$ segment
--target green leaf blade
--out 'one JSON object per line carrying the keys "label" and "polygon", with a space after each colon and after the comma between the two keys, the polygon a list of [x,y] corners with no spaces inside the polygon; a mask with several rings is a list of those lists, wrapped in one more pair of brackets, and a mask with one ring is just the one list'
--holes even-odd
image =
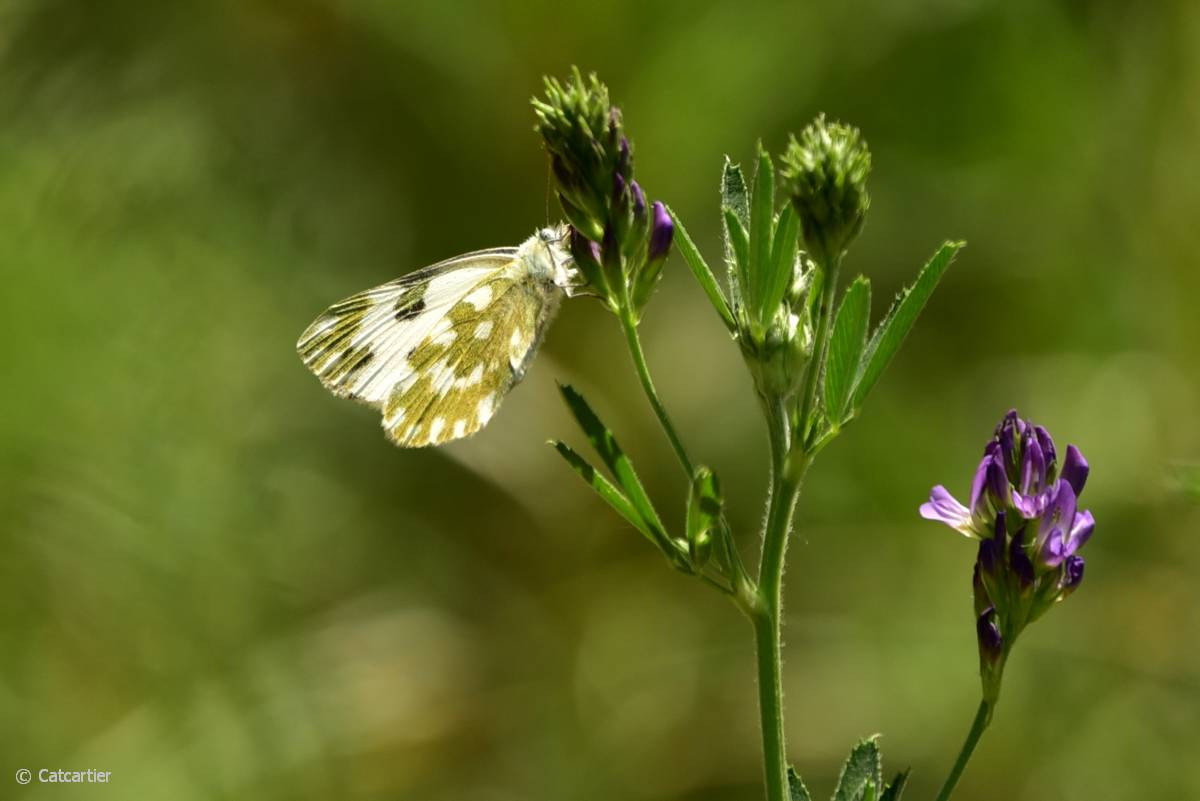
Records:
{"label": "green leaf blade", "polygon": [[965,242],[945,242],[920,272],[913,284],[901,293],[868,342],[862,361],[862,366],[853,391],[850,407],[852,412],[857,411],[894,356],[948,267]]}
{"label": "green leaf blade", "polygon": [[880,801],[901,801],[901,797],[909,776],[909,770],[907,769],[898,773],[880,797]]}
{"label": "green leaf blade", "polygon": [[776,222],[769,267],[769,284],[765,293],[764,320],[768,319],[780,305],[792,281],[797,252],[799,233],[799,220],[791,203],[787,203],[781,211]]}
{"label": "green leaf blade", "polygon": [[722,174],[721,191],[726,254],[731,276],[731,288],[735,306],[743,306],[748,302],[749,280],[748,267],[749,249],[748,231],[750,224],[749,193],[740,166],[726,157]]}
{"label": "green leaf blade", "polygon": [[618,488],[599,472],[578,453],[561,441],[555,441],[551,443],[556,450],[584,481],[588,485],[623,518],[656,545],[659,545],[654,535],[634,507]]}
{"label": "green leaf blade", "polygon": [[668,212],[675,226],[674,245],[679,251],[714,308],[721,317],[727,329],[732,332],[736,327],[729,305],[713,273],[676,213],[668,207]]}
{"label": "green leaf blade", "polygon": [[749,302],[749,298],[743,296],[749,293],[749,240],[748,233],[733,210],[726,208],[723,213],[724,217],[727,249],[732,258],[732,269],[735,275],[741,301],[744,305]]}
{"label": "green leaf blade", "polygon": [[811,801],[811,797],[799,774],[794,767],[788,766],[787,775],[789,795],[789,801]]}
{"label": "green leaf blade", "polygon": [[860,275],[853,281],[844,294],[836,315],[831,336],[824,375],[824,409],[827,418],[833,426],[840,425],[845,419],[852,386],[858,372],[866,340],[870,311],[870,281]]}
{"label": "green leaf blade", "polygon": [[766,288],[770,280],[769,263],[775,222],[774,207],[774,170],[771,158],[759,142],[757,148],[757,165],[751,199],[752,204],[749,228],[749,249],[748,268],[751,281],[750,292],[753,299],[755,318],[765,322]]}
{"label": "green leaf blade", "polygon": [[563,384],[559,388],[566,404],[590,442],[636,512],[653,534],[656,540],[668,546],[668,555],[679,550],[669,536],[636,473],[631,462],[621,449],[611,431],[606,427],[580,393],[571,386]]}
{"label": "green leaf blade", "polygon": [[726,156],[723,170],[721,191],[722,201],[722,209],[732,210],[744,227],[748,228],[750,224],[749,192],[740,166]]}
{"label": "green leaf blade", "polygon": [[863,801],[869,792],[874,796],[874,788],[882,787],[882,771],[881,756],[874,736],[858,743],[852,750],[844,765],[832,801]]}

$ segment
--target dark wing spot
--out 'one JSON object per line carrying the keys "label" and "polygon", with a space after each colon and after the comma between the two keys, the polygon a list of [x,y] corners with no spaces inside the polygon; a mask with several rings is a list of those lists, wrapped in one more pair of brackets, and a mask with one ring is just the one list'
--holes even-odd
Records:
{"label": "dark wing spot", "polygon": [[397,300],[395,316],[395,321],[403,321],[412,319],[418,316],[425,308],[425,303],[424,299],[420,299],[415,302],[405,306],[401,306],[401,302],[403,298]]}

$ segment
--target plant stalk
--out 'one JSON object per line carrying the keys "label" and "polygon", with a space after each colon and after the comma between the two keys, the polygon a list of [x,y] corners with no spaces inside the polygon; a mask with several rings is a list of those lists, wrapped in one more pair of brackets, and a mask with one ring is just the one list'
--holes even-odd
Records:
{"label": "plant stalk", "polygon": [[772,490],[764,532],[762,555],[759,573],[759,601],[754,618],[761,726],[767,801],[788,801],[786,748],[784,736],[781,642],[782,584],[786,550],[794,511],[808,460],[794,452],[788,452],[780,459],[773,459],[779,466],[772,478]]}
{"label": "plant stalk", "polygon": [[936,801],[948,801],[980,738],[990,722],[992,714],[992,708],[986,700],[981,700],[977,713],[957,758],[952,768],[936,798]]}
{"label": "plant stalk", "polygon": [[690,482],[695,474],[694,466],[687,453],[654,386],[637,330],[637,323],[630,302],[627,297],[618,314],[637,373],[643,389],[663,430],[667,437],[676,456],[687,475]]}

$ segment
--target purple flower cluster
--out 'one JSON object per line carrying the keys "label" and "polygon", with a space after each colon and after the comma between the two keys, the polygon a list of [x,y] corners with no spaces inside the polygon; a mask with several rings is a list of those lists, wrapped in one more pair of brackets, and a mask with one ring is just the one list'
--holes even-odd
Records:
{"label": "purple flower cluster", "polygon": [[1095,522],[1090,511],[1078,509],[1078,501],[1088,477],[1089,465],[1075,445],[1068,445],[1060,466],[1054,442],[1046,430],[1020,418],[1014,409],[1003,418],[985,449],[973,480],[969,506],[961,504],[941,485],[935,486],[919,513],[927,519],[939,521],[980,542],[973,578],[978,640],[985,695],[998,693],[1000,673],[1007,653],[1023,628],[1076,589],[1083,578],[1084,559],[1077,553],[1093,533]]}

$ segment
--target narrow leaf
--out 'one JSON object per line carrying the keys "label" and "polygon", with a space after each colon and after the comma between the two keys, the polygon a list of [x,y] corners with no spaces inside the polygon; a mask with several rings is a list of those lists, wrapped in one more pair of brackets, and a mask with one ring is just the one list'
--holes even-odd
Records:
{"label": "narrow leaf", "polygon": [[623,518],[637,529],[652,542],[657,543],[653,534],[629,501],[620,490],[568,445],[560,441],[553,441],[552,444],[557,451],[596,493],[599,497],[607,503]]}
{"label": "narrow leaf", "polygon": [[748,304],[751,299],[745,296],[749,293],[749,246],[748,233],[733,210],[727,208],[723,211],[724,216],[727,252],[732,256],[732,263],[731,267],[735,275],[740,299],[743,304]]}
{"label": "narrow leaf", "polygon": [[966,244],[962,242],[946,242],[923,268],[914,283],[900,294],[883,320],[876,329],[866,348],[850,405],[852,413],[857,411],[897,351],[948,267],[957,253]]}
{"label": "narrow leaf", "polygon": [[748,301],[749,285],[748,260],[749,196],[741,168],[726,156],[722,177],[721,193],[725,240],[725,256],[730,270],[732,295],[735,306],[744,306]]}
{"label": "narrow leaf", "polygon": [[909,770],[907,769],[897,774],[897,775],[887,787],[884,792],[880,797],[880,801],[900,801],[904,789],[909,775]]}
{"label": "narrow leaf", "polygon": [[766,287],[770,277],[768,260],[771,254],[771,246],[774,230],[774,170],[771,158],[759,141],[756,173],[753,188],[749,235],[750,243],[748,265],[751,282],[750,290],[755,317],[763,321],[766,304]]}
{"label": "narrow leaf", "polygon": [[746,184],[740,165],[733,163],[726,155],[722,178],[722,209],[728,209],[733,211],[743,226],[748,228],[750,224],[749,201],[749,195]]}
{"label": "narrow leaf", "polygon": [[776,222],[770,259],[769,276],[763,319],[764,323],[769,316],[778,308],[793,280],[799,231],[799,220],[790,202],[782,209]]}
{"label": "narrow leaf", "polygon": [[571,385],[560,385],[559,389],[569,409],[608,469],[639,516],[658,542],[670,542],[665,529],[627,456],[623,453],[610,430],[604,425],[582,396]]}
{"label": "narrow leaf", "polygon": [[862,741],[853,748],[843,768],[832,801],[863,801],[869,785],[882,786],[882,771],[880,754],[874,737]]}
{"label": "narrow leaf", "polygon": [[793,766],[789,766],[787,772],[787,776],[789,792],[789,801],[811,801],[811,797],[800,776]]}
{"label": "narrow leaf", "polygon": [[846,291],[837,312],[831,336],[824,377],[824,408],[827,418],[835,425],[839,425],[845,418],[852,385],[858,370],[866,340],[870,310],[870,284],[868,279],[860,276],[854,280]]}
{"label": "narrow leaf", "polygon": [[735,330],[735,323],[727,301],[713,273],[705,261],[674,210],[667,209],[675,225],[674,243],[686,262],[711,303],[721,317],[727,329],[731,332]]}

